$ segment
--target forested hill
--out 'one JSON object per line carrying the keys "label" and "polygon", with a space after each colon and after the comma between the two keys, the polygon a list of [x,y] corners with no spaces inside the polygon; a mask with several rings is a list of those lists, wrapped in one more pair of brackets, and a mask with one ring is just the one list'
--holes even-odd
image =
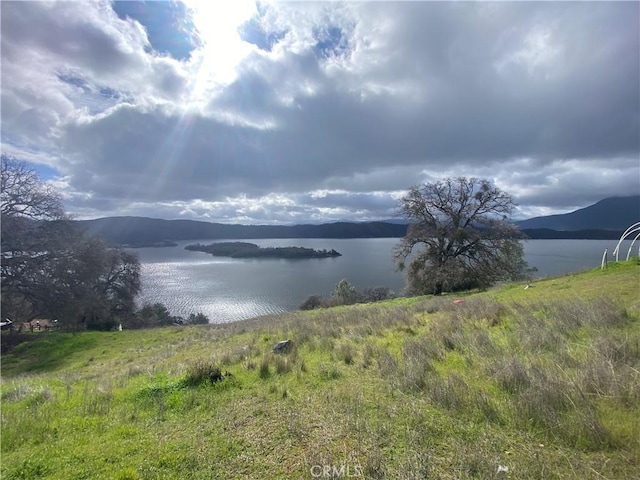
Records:
{"label": "forested hill", "polygon": [[[400,238],[405,236],[407,225],[380,222],[362,223],[352,223],[346,222],[318,225],[272,226],[253,226],[220,224],[183,220],[164,220],[139,217],[110,217],[100,219],[75,222],[82,228],[92,234],[96,234],[114,243],[127,246],[169,246],[171,241],[203,239],[217,240],[228,239],[293,238]],[[573,231],[560,231],[549,229],[523,229],[523,233],[530,239],[596,239],[611,240],[619,238],[623,230],[607,230],[589,229]]]}
{"label": "forested hill", "polygon": [[[114,243],[133,246],[155,245],[160,242],[203,239],[313,238],[400,238],[406,234],[407,224],[386,222],[340,222],[315,225],[310,224],[289,226],[224,224],[189,220],[167,220],[142,217],[107,217],[91,220],[75,221],[79,226],[92,234],[97,234]],[[617,239],[628,226],[640,220],[640,195],[627,197],[608,198],[588,207],[567,214],[538,217],[516,223],[530,239]]]}
{"label": "forested hill", "polygon": [[305,225],[283,226],[225,224],[186,220],[166,220],[141,217],[109,217],[75,222],[90,233],[99,235],[115,243],[133,245],[153,244],[162,241],[170,240],[174,241],[200,239],[248,239],[271,238],[374,238],[403,237],[406,231],[406,225],[381,222],[367,222],[363,223],[341,222],[316,225]]}

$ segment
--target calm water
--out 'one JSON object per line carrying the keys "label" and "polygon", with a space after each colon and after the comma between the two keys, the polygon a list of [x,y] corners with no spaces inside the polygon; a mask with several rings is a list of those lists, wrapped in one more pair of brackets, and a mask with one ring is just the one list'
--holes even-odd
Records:
{"label": "calm water", "polygon": [[[212,256],[206,253],[187,251],[183,246],[199,242],[194,240],[179,242],[177,247],[137,249],[142,265],[142,291],[138,303],[164,303],[172,314],[186,317],[191,313],[203,312],[215,323],[245,319],[261,315],[280,313],[297,309],[305,299],[314,294],[328,296],[337,282],[346,277],[359,291],[367,287],[386,286],[399,293],[404,285],[404,275],[396,271],[391,252],[400,239],[384,239],[259,239],[250,241],[261,246],[298,246],[319,249],[335,249],[344,256],[334,258],[293,260],[279,259],[232,259]],[[542,277],[574,272],[599,266],[605,249],[610,260],[617,241],[583,240],[530,240],[524,243],[526,259],[530,266],[539,268],[536,276]],[[625,258],[631,242],[625,242],[619,256]],[[212,243],[210,239],[199,243]]]}

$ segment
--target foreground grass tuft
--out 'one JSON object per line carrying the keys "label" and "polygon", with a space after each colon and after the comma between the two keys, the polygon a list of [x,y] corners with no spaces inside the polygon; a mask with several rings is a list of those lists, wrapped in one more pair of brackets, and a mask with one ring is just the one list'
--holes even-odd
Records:
{"label": "foreground grass tuft", "polygon": [[218,364],[210,361],[201,360],[197,360],[189,366],[185,375],[181,382],[184,385],[188,387],[197,387],[206,383],[212,384],[224,380],[223,372]]}

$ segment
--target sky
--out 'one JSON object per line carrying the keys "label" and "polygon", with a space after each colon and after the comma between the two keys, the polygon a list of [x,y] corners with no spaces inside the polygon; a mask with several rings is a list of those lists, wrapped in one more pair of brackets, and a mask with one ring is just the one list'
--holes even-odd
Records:
{"label": "sky", "polygon": [[458,176],[485,178],[512,196],[518,205],[513,219],[569,212],[608,197],[640,194],[640,2],[628,2],[256,2],[245,0],[164,2],[48,1],[1,1],[1,153],[27,161],[64,196],[66,210],[78,219],[125,215],[249,224],[285,224],[394,219],[401,197],[413,186]]}

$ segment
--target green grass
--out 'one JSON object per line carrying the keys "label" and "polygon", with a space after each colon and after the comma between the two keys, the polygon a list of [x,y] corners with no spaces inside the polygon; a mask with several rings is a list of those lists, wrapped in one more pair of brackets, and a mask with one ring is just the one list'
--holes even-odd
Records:
{"label": "green grass", "polygon": [[[83,479],[344,478],[540,479],[545,478],[640,479],[640,265],[632,261],[597,270],[524,284],[506,285],[487,292],[454,296],[403,298],[378,304],[343,307],[260,318],[226,325],[181,327],[106,333],[43,332],[36,340],[21,345],[2,356],[1,478],[6,479]],[[272,353],[274,343],[290,337],[297,345],[287,356]],[[209,382],[210,374],[229,371],[232,375],[218,382]]]}

